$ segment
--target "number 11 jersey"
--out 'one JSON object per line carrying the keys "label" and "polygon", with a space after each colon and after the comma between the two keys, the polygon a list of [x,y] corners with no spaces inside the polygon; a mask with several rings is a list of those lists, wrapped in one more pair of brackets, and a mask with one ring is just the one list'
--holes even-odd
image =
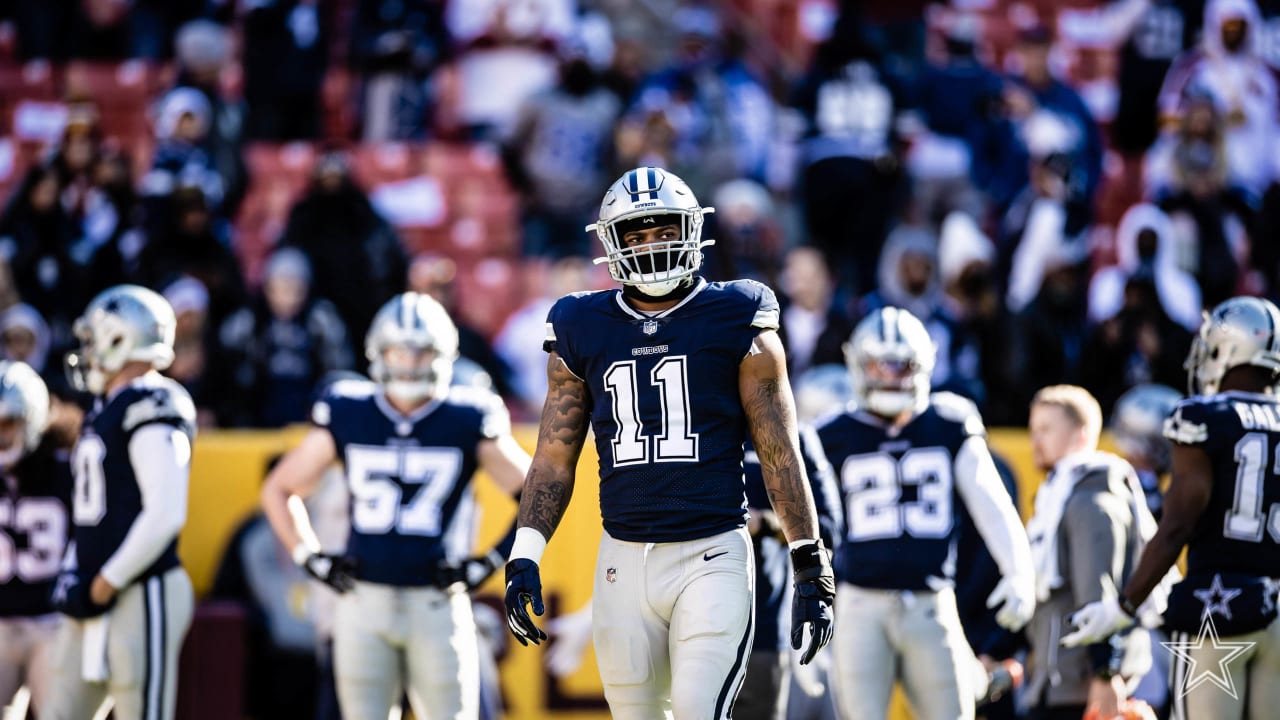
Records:
{"label": "number 11 jersey", "polygon": [[633,309],[618,290],[571,294],[558,300],[548,315],[546,350],[557,352],[568,370],[584,382],[590,393],[591,422],[600,459],[600,503],[604,529],[615,539],[631,542],[676,542],[708,537],[744,525],[746,511],[742,451],[748,428],[739,393],[739,364],[749,355],[757,333],[778,328],[779,305],[772,291],[758,282],[743,280],[711,284],[700,278],[691,293],[673,308],[649,315]]}

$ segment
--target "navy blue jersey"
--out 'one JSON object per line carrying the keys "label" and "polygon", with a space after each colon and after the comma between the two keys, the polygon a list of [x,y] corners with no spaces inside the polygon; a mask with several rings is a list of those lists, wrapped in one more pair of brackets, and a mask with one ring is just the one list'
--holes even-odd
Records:
{"label": "navy blue jersey", "polygon": [[573,294],[559,299],[549,312],[547,349],[559,353],[569,371],[585,382],[591,395],[591,420],[600,460],[600,503],[604,529],[615,539],[634,542],[674,542],[706,537],[744,525],[745,517],[742,460],[747,425],[739,394],[739,368],[759,331],[778,327],[778,302],[770,289],[752,280],[710,284],[701,279],[691,294],[671,309],[650,316],[633,309],[618,290]]}
{"label": "navy blue jersey", "polygon": [[[782,537],[756,536],[753,540],[756,559],[755,612],[757,625],[752,649],[771,652],[784,652],[789,646],[789,620],[784,622],[782,615],[787,609],[787,592],[791,587],[791,567],[787,543]],[[816,434],[809,428],[802,428],[800,434],[802,457],[817,509],[820,535],[827,548],[834,549],[842,534],[842,515],[838,492],[833,471],[823,452]],[[759,460],[750,441],[745,446],[744,469],[748,507],[753,511],[768,511],[771,507]]]}
{"label": "navy blue jersey", "polygon": [[1201,449],[1209,455],[1213,476],[1211,496],[1187,547],[1187,576],[1220,573],[1239,573],[1261,577],[1280,577],[1280,477],[1276,470],[1280,452],[1280,402],[1274,396],[1227,392],[1218,395],[1192,398],[1180,402],[1166,426],[1165,433],[1172,442]]}
{"label": "navy blue jersey", "polygon": [[959,495],[955,485],[955,460],[965,440],[986,434],[974,404],[948,393],[933,394],[927,408],[896,433],[876,417],[854,409],[822,421],[816,428],[824,450],[836,473],[841,489],[845,515],[845,539],[836,553],[835,570],[837,580],[868,588],[900,590],[927,590],[954,578]]}
{"label": "navy blue jersey", "polygon": [[396,586],[435,585],[437,564],[442,560],[459,561],[471,551],[474,532],[475,501],[471,479],[477,468],[477,444],[510,433],[509,417],[499,397],[486,391],[454,387],[445,398],[433,400],[410,415],[402,415],[390,405],[376,383],[353,380],[336,382],[313,407],[313,423],[328,430],[342,459],[351,496],[350,509],[351,529],[345,553],[357,563],[356,575],[363,581]]}
{"label": "navy blue jersey", "polygon": [[53,440],[47,439],[0,478],[0,617],[33,616],[52,612],[51,595],[71,530],[69,511],[72,482],[68,451],[55,447]]}
{"label": "navy blue jersey", "polygon": [[[171,426],[193,439],[195,432],[195,408],[190,396],[179,384],[156,374],[150,374],[132,382],[105,400],[100,400],[86,418],[72,457],[75,485],[72,505],[76,554],[76,571],[83,583],[90,581],[120,546],[142,510],[142,497],[129,452],[129,441],[138,429],[156,423]],[[144,578],[160,574],[179,565],[176,537],[139,577]]]}

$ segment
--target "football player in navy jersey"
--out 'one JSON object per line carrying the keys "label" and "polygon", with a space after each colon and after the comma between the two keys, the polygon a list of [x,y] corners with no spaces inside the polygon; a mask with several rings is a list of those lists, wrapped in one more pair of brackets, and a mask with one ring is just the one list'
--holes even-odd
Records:
{"label": "football player in navy jersey", "polygon": [[50,599],[70,530],[69,513],[71,478],[67,449],[59,447],[57,439],[45,433],[50,411],[49,391],[37,373],[23,362],[0,362],[0,476],[3,482],[0,494],[0,709],[7,705],[24,683],[30,691],[31,703],[37,712],[43,709],[52,669],[50,664],[57,619]]}
{"label": "football player in navy jersey", "polygon": [[854,406],[817,424],[817,432],[841,486],[845,514],[845,536],[835,558],[839,587],[837,615],[858,620],[839,624],[833,644],[833,684],[840,716],[860,720],[886,717],[894,681],[901,680],[917,716],[925,720],[973,718],[977,699],[985,693],[984,676],[960,625],[953,587],[958,504],[964,502],[1003,576],[987,600],[1002,627],[1017,630],[1029,621],[1035,605],[1034,574],[1027,536],[986,445],[984,426],[974,404],[949,393],[930,394],[929,380],[936,352],[924,325],[907,311],[890,307],[875,311],[859,323],[845,349],[855,393]]}
{"label": "football player in navy jersey", "polygon": [[70,379],[77,389],[95,396],[94,408],[87,414],[73,453],[72,543],[54,589],[54,605],[65,615],[55,643],[53,680],[43,719],[74,720],[89,717],[109,698],[114,704],[114,716],[124,720],[174,717],[179,650],[194,613],[192,585],[177,556],[177,537],[186,520],[189,471],[195,427],[195,406],[183,387],[158,373],[172,362],[176,319],[168,302],[155,292],[138,286],[124,285],[107,289],[94,298],[72,328],[81,346],[65,358]]}
{"label": "football player in navy jersey", "polygon": [[[512,437],[506,408],[492,392],[449,385],[458,349],[458,330],[442,306],[428,295],[404,292],[384,305],[375,317],[364,343],[373,381],[344,380],[334,383],[313,408],[314,427],[267,477],[261,500],[274,530],[299,566],[340,592],[334,627],[334,668],[341,711],[348,718],[386,718],[406,690],[417,717],[470,720],[479,715],[479,673],[476,628],[466,588],[475,587],[500,566],[513,538],[484,555],[468,558],[476,527],[473,473],[482,468],[503,490],[518,496],[531,460]],[[351,496],[351,529],[344,555],[328,555],[305,543],[288,505],[291,495],[307,496],[318,487],[324,470],[337,460],[343,464]]]}
{"label": "football player in navy jersey", "polygon": [[[1118,595],[1087,604],[1070,618],[1078,629],[1063,639],[1065,645],[1091,644],[1129,626],[1147,613],[1169,568],[1186,547],[1186,576],[1169,594],[1163,625],[1175,642],[1185,643],[1173,662],[1173,716],[1185,720],[1258,720],[1275,717],[1280,704],[1280,625],[1277,619],[1277,589],[1280,585],[1280,475],[1277,471],[1280,436],[1280,310],[1265,298],[1239,297],[1222,302],[1205,318],[1187,360],[1190,397],[1179,403],[1165,425],[1165,435],[1173,442],[1171,479],[1159,525],[1128,582]],[[1204,682],[1206,671],[1231,674],[1235,692],[1226,692],[1213,682]],[[1211,623],[1212,641],[1205,634]]]}
{"label": "football player in navy jersey", "polygon": [[791,636],[793,647],[805,646],[801,662],[809,662],[831,637],[834,584],[799,446],[795,411],[778,334],[778,303],[769,288],[752,281],[709,283],[695,276],[702,262],[703,209],[682,179],[660,168],[637,168],[609,187],[594,228],[607,253],[602,261],[623,289],[570,295],[557,301],[548,315],[547,338],[549,387],[533,462],[519,512],[517,537],[506,569],[508,622],[515,637],[525,644],[547,638],[528,613],[543,614],[539,561],[571,498],[579,455],[591,427],[600,459],[600,506],[604,529],[593,587],[593,638],[606,697],[614,718],[725,718],[731,711],[745,672],[753,634],[753,557],[748,533],[742,464],[744,439],[752,437],[772,506],[790,547],[795,582]]}

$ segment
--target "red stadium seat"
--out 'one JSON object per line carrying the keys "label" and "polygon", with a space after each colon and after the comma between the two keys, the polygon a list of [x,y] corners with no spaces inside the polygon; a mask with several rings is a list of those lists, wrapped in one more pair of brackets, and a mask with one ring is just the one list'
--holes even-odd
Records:
{"label": "red stadium seat", "polygon": [[27,100],[48,102],[58,99],[56,69],[46,61],[32,61],[21,65],[0,64],[0,134],[8,134],[12,132],[12,117],[14,108],[22,101]]}

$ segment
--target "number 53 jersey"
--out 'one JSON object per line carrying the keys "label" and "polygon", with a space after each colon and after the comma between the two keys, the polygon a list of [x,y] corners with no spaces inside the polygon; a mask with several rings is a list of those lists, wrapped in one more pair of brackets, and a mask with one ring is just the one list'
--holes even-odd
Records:
{"label": "number 53 jersey", "polygon": [[969,401],[945,392],[931,396],[928,407],[895,433],[876,417],[854,409],[816,423],[817,434],[836,474],[844,504],[846,537],[836,554],[835,569],[837,580],[866,588],[915,591],[936,590],[952,581],[955,572],[956,504],[976,492],[964,492],[974,485],[979,452],[989,453],[984,445],[967,444],[971,438],[982,439],[986,433],[977,410]]}
{"label": "number 53 jersey", "polygon": [[343,463],[350,493],[350,533],[345,555],[355,560],[357,578],[367,582],[406,587],[436,585],[436,568],[440,560],[458,561],[468,555],[474,539],[475,500],[471,480],[478,466],[477,447],[481,441],[510,433],[510,420],[502,401],[493,393],[454,386],[444,398],[434,399],[410,415],[401,415],[386,400],[376,383],[350,380],[336,382],[312,408],[313,424],[328,430]]}
{"label": "number 53 jersey", "polygon": [[559,299],[548,314],[546,350],[557,352],[568,370],[583,381],[590,391],[591,423],[600,460],[600,504],[604,528],[614,539],[631,542],[676,542],[708,537],[745,524],[745,497],[742,462],[747,426],[739,392],[739,368],[759,331],[778,328],[778,303],[771,289],[750,280],[711,284],[701,279],[689,295],[673,308],[650,315],[628,306],[619,290],[572,294]]}

